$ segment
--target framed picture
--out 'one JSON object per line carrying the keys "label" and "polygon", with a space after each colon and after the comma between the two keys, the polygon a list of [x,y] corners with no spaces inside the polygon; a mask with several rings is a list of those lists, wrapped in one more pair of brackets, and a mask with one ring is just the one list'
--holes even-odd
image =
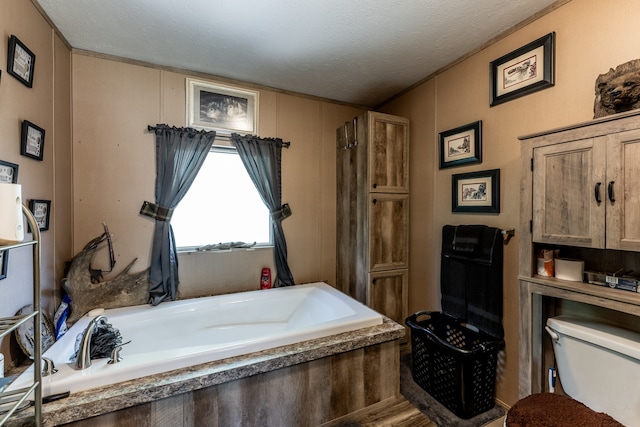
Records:
{"label": "framed picture", "polygon": [[452,175],[452,212],[467,212],[500,213],[500,170],[497,169],[483,171],[459,174]]}
{"label": "framed picture", "polygon": [[51,200],[41,200],[33,199],[29,201],[29,208],[33,214],[38,225],[39,230],[44,231],[49,229],[50,214]]}
{"label": "framed picture", "polygon": [[552,32],[490,63],[490,105],[494,106],[537,91],[550,87],[555,85],[554,53],[555,49],[555,33]]}
{"label": "framed picture", "polygon": [[439,134],[440,158],[440,169],[467,164],[482,162],[482,121],[477,121]]}
{"label": "framed picture", "polygon": [[229,135],[234,132],[246,134],[257,134],[258,104],[259,92],[251,91],[228,86],[203,82],[190,79],[186,79],[187,117],[187,127],[215,130],[223,135]]}
{"label": "framed picture", "polygon": [[25,85],[30,88],[32,88],[36,55],[29,50],[15,35],[11,35],[9,39],[7,62],[7,69],[8,73],[14,76]]}
{"label": "framed picture", "polygon": [[21,155],[42,161],[43,160],[44,148],[45,130],[34,124],[26,120],[22,121],[21,144]]}
{"label": "framed picture", "polygon": [[9,251],[0,251],[0,280],[5,279],[7,276],[8,264],[8,259]]}
{"label": "framed picture", "polygon": [[0,183],[17,183],[19,165],[12,163],[0,160]]}

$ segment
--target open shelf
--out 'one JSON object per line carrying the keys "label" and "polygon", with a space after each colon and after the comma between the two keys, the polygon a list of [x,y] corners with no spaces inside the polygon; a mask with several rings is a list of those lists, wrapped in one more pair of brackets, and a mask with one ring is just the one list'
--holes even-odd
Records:
{"label": "open shelf", "polygon": [[33,240],[14,244],[0,246],[0,250],[5,251],[22,247],[32,246],[33,252],[32,260],[33,270],[33,295],[32,312],[25,315],[0,318],[0,339],[4,338],[23,324],[30,320],[34,322],[34,346],[33,356],[34,374],[32,386],[16,390],[0,392],[0,404],[6,412],[0,413],[0,426],[4,425],[7,420],[22,406],[29,396],[33,395],[34,415],[34,426],[42,426],[42,416],[41,409],[42,399],[41,376],[41,358],[42,354],[41,341],[40,326],[42,322],[40,299],[40,232],[36,221],[32,213],[23,205],[22,210],[32,231]]}

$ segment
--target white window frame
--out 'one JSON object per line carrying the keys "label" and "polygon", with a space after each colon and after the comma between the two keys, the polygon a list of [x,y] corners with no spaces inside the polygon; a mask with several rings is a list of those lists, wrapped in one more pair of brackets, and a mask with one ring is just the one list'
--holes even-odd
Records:
{"label": "white window frame", "polygon": [[[203,250],[202,248],[206,246],[177,246],[177,253],[203,252],[211,253],[222,252],[229,252],[229,250],[249,250],[259,248],[273,248],[274,245],[273,240],[273,228],[271,223],[271,219],[269,216],[269,242],[258,242],[249,248],[234,248],[226,250],[222,249]],[[212,145],[208,155],[215,153],[231,153],[239,156],[236,148],[230,144],[226,145],[222,145],[217,141],[218,144]],[[210,245],[214,245],[219,242],[211,242]],[[252,242],[244,242],[247,243],[254,243]]]}

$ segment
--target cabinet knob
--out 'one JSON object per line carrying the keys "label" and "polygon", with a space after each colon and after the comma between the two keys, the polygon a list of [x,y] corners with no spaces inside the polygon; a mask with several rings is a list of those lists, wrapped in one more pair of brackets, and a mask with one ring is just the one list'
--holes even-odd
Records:
{"label": "cabinet knob", "polygon": [[615,201],[613,187],[615,181],[611,181],[608,183],[608,187],[607,191],[608,193],[608,197],[611,203],[614,203]]}
{"label": "cabinet knob", "polygon": [[595,197],[596,202],[599,204],[601,203],[600,190],[601,182],[597,182],[594,189]]}
{"label": "cabinet knob", "polygon": [[376,187],[377,189],[377,183],[373,183],[372,187],[375,189]]}

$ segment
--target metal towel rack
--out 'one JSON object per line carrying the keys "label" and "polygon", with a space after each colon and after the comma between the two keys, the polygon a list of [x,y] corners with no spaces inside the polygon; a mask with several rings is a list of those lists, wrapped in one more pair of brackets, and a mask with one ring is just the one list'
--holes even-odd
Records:
{"label": "metal towel rack", "polygon": [[503,236],[504,243],[507,244],[510,240],[515,234],[515,228],[511,228],[509,229],[504,230],[506,229],[501,230],[501,233]]}

